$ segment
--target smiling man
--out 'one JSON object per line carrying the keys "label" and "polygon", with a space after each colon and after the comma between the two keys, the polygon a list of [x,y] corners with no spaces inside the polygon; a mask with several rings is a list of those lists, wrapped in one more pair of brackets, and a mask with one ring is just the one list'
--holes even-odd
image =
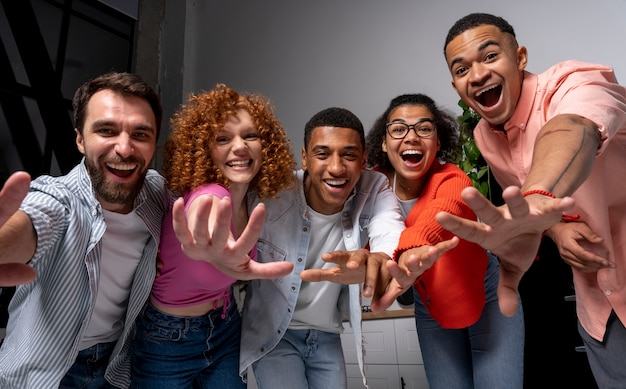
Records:
{"label": "smiling man", "polygon": [[595,379],[601,388],[622,388],[626,379],[626,299],[626,204],[624,172],[626,168],[626,88],[618,83],[612,67],[572,60],[559,63],[539,74],[526,71],[529,51],[518,43],[512,26],[501,17],[476,12],[459,19],[451,28],[445,41],[444,52],[454,87],[463,101],[482,117],[474,131],[476,143],[500,185],[504,188],[503,197],[507,204],[501,207],[494,207],[474,189],[466,189],[463,196],[483,223],[462,219],[443,213],[437,216],[443,226],[461,237],[481,244],[501,259],[501,276],[498,294],[501,311],[510,316],[517,307],[517,288],[522,275],[533,264],[543,232],[555,242],[563,259],[572,267],[579,329]]}
{"label": "smiling man", "polygon": [[[362,368],[361,304],[360,290],[365,274],[360,272],[350,285],[326,281],[304,282],[306,272],[333,271],[335,264],[324,260],[345,261],[366,256],[369,268],[385,268],[381,265],[389,260],[405,227],[397,202],[386,177],[381,173],[365,170],[366,159],[364,131],[361,121],[350,111],[340,108],[328,108],[314,115],[306,124],[302,154],[302,169],[296,172],[297,182],[294,190],[283,191],[277,200],[265,200],[266,218],[258,244],[258,258],[260,262],[291,261],[295,270],[287,276],[273,280],[252,280],[248,286],[243,313],[240,371],[243,375],[252,364],[259,388],[346,388],[347,382],[340,336],[343,318],[348,316],[354,330],[357,353]],[[366,281],[365,293],[370,293],[373,286]],[[379,266],[370,266],[378,260]],[[364,249],[368,243],[371,251]]]}
{"label": "smiling man", "polygon": [[167,203],[164,179],[149,167],[154,154],[161,121],[162,111],[158,95],[138,76],[126,73],[109,73],[85,82],[75,93],[73,103],[77,147],[84,156],[83,161],[66,175],[58,177],[42,176],[33,180],[24,172],[14,173],[1,193],[3,200],[11,193],[10,201],[0,201],[0,262],[6,266],[31,266],[29,277],[16,281],[29,283],[18,286],[10,305],[6,337],[0,350],[0,388],[99,388],[128,387],[130,380],[130,347],[134,322],[148,297],[156,271],[155,261],[162,222]]}

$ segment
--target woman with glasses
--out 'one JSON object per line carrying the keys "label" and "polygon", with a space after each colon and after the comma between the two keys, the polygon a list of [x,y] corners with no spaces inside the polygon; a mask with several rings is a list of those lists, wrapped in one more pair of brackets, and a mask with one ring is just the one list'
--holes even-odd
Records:
{"label": "woman with glasses", "polygon": [[[517,313],[511,317],[505,317],[500,312],[496,293],[499,277],[498,259],[476,244],[461,239],[457,247],[443,254],[439,260],[413,283],[415,317],[420,347],[430,388],[522,388],[523,378],[524,325],[521,301]],[[446,211],[465,218],[476,220],[474,213],[461,199],[460,192],[472,183],[466,174],[451,161],[458,149],[458,127],[454,116],[438,107],[431,98],[422,94],[406,94],[394,98],[387,109],[375,122],[366,138],[368,166],[385,174],[399,202],[407,227],[401,237],[393,258],[408,275],[406,263],[412,255],[418,254],[441,241],[452,238],[452,234],[440,226],[434,218],[439,211]]]}

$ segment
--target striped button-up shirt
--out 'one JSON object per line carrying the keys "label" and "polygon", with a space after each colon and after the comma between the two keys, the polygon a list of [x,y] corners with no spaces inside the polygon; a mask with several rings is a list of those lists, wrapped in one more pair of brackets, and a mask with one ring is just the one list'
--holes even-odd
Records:
{"label": "striped button-up shirt", "polygon": [[[37,272],[37,278],[29,284],[18,286],[9,307],[9,320],[5,339],[0,350],[0,388],[56,388],[78,354],[80,341],[90,319],[96,300],[102,239],[106,226],[101,207],[95,196],[83,161],[68,174],[60,177],[41,176],[31,183],[31,190],[20,207],[31,219],[37,235],[37,249],[30,263]],[[149,170],[144,185],[135,202],[135,211],[147,226],[151,236],[144,249],[133,279],[123,331],[114,349],[106,374],[107,379],[116,386],[124,388],[130,385],[130,348],[134,331],[134,323],[149,295],[156,270],[155,264],[162,220],[168,204],[164,180],[155,170]]]}

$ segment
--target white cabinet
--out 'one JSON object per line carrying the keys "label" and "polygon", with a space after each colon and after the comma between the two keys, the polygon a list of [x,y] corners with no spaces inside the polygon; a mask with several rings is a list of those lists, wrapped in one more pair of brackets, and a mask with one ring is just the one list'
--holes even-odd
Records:
{"label": "white cabinet", "polygon": [[[365,354],[365,372],[370,389],[428,389],[427,383],[413,317],[366,320],[363,321],[363,330]],[[359,370],[354,341],[353,332],[348,322],[344,322],[345,331],[341,336],[348,377],[348,389],[360,389],[364,388]]]}

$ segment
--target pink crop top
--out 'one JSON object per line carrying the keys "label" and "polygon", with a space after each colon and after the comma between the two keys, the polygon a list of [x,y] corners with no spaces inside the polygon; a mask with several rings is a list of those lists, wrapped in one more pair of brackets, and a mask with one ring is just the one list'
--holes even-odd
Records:
{"label": "pink crop top", "polygon": [[[172,227],[172,213],[171,208],[163,220],[158,258],[162,263],[160,274],[154,281],[151,294],[152,298],[161,305],[169,307],[188,307],[223,297],[225,302],[229,299],[230,287],[235,281],[232,277],[225,275],[208,262],[190,259],[182,251]],[[222,198],[226,196],[231,197],[230,191],[218,184],[206,184],[190,192],[188,191],[183,195],[186,213],[192,201],[200,195],[209,194]],[[256,261],[257,257],[256,247],[249,252],[251,259]],[[234,235],[234,229],[231,224],[231,230]]]}

